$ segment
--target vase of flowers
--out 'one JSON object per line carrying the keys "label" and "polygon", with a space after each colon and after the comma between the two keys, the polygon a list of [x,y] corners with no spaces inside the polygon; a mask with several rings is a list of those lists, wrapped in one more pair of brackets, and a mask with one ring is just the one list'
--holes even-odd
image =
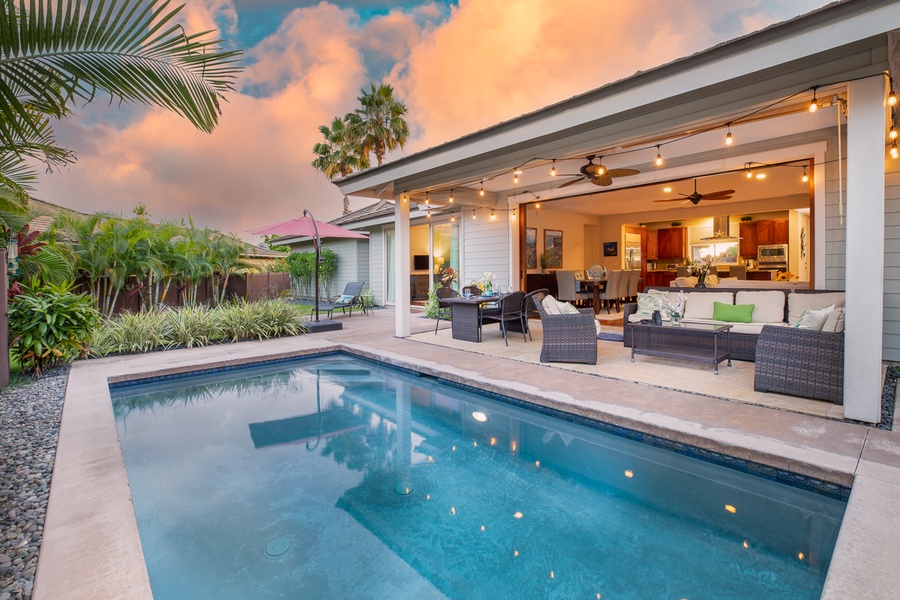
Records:
{"label": "vase of flowers", "polygon": [[675,303],[667,302],[666,305],[666,309],[672,323],[676,325],[679,324],[683,315],[687,297],[686,292],[680,291]]}
{"label": "vase of flowers", "polygon": [[489,272],[484,272],[482,278],[479,280],[482,285],[481,286],[483,290],[487,295],[491,295],[493,290],[494,282],[494,277],[493,273]]}
{"label": "vase of flowers", "polygon": [[445,288],[451,287],[458,279],[458,275],[452,267],[449,267],[442,270],[440,274],[440,278],[441,286]]}
{"label": "vase of flowers", "polygon": [[690,276],[697,277],[697,287],[706,287],[706,279],[709,274],[713,260],[713,256],[709,256],[698,261],[688,260],[687,264]]}

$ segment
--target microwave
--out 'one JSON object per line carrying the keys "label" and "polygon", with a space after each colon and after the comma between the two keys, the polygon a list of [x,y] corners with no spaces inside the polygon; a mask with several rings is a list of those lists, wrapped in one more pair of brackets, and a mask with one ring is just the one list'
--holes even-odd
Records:
{"label": "microwave", "polygon": [[788,260],[788,244],[773,244],[771,245],[759,245],[757,249],[757,258],[760,265],[771,263],[779,263],[786,264]]}

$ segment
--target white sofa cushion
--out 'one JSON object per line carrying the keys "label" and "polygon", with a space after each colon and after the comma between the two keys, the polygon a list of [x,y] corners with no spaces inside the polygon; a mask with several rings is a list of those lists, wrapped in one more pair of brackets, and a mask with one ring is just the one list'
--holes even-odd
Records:
{"label": "white sofa cushion", "polygon": [[788,323],[792,326],[796,326],[801,316],[805,311],[820,309],[832,305],[836,308],[840,308],[844,307],[845,296],[843,292],[821,293],[810,293],[808,294],[791,292],[788,297],[789,316]]}
{"label": "white sofa cushion", "polygon": [[720,302],[726,304],[734,304],[734,296],[733,292],[697,292],[695,293],[688,293],[684,317],[686,319],[712,319],[714,307],[714,302]]}
{"label": "white sofa cushion", "polygon": [[784,292],[776,290],[770,291],[737,291],[735,298],[735,304],[752,304],[755,306],[752,314],[752,323],[779,323],[784,321],[784,307],[786,296]]}
{"label": "white sofa cushion", "polygon": [[840,333],[844,332],[844,308],[835,308],[829,315],[822,328],[822,332],[827,332]]}

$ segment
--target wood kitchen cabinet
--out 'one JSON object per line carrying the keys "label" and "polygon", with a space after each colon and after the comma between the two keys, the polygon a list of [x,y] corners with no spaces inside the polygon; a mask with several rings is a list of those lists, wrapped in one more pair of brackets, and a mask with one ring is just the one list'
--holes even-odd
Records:
{"label": "wood kitchen cabinet", "polygon": [[757,222],[740,222],[740,234],[741,239],[739,243],[739,255],[743,257],[757,257]]}
{"label": "wood kitchen cabinet", "polygon": [[667,287],[675,279],[677,274],[676,271],[648,271],[646,274],[644,287]]}
{"label": "wood kitchen cabinet", "polygon": [[670,228],[662,228],[657,231],[658,259],[671,258],[684,258],[685,227],[672,227]]}
{"label": "wood kitchen cabinet", "polygon": [[655,260],[659,258],[658,249],[658,235],[657,230],[647,230],[646,241],[646,256],[647,260]]}
{"label": "wood kitchen cabinet", "polygon": [[756,222],[757,228],[757,245],[782,244],[787,244],[789,237],[789,219],[771,219],[769,220],[761,220]]}

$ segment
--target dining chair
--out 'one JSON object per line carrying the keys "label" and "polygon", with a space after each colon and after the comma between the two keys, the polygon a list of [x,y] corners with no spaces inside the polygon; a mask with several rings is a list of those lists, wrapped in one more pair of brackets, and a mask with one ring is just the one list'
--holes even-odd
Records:
{"label": "dining chair", "polygon": [[462,288],[462,296],[471,295],[481,295],[482,291],[478,286],[473,285],[469,285]]}
{"label": "dining chair", "polygon": [[640,270],[628,270],[628,278],[627,287],[622,295],[629,301],[634,298],[636,302],[638,285],[640,277]]}
{"label": "dining chair", "polygon": [[591,292],[579,292],[576,287],[576,282],[573,270],[569,271],[557,270],[556,274],[558,290],[557,297],[560,300],[574,303],[589,300],[593,297]]}
{"label": "dining chair", "polygon": [[609,314],[611,305],[615,303],[618,312],[619,299],[622,295],[621,286],[624,277],[627,277],[627,272],[620,270],[614,270],[609,272],[605,289],[600,294],[600,299],[606,301],[608,314]]}
{"label": "dining chair", "polygon": [[534,317],[541,317],[535,303],[540,301],[545,296],[549,294],[548,288],[541,288],[528,293],[523,298],[521,311],[520,315],[523,332],[527,332],[528,339],[533,340],[529,323],[529,318]]}
{"label": "dining chair", "polygon": [[[499,322],[505,343],[508,347],[507,328],[505,323],[510,322],[521,321],[521,313],[523,301],[525,293],[521,291],[514,291],[502,297],[499,303],[499,310],[495,312],[481,311],[481,326],[483,327],[484,322]],[[523,330],[523,340],[525,336],[525,332]]]}
{"label": "dining chair", "polygon": [[459,294],[454,289],[447,287],[438,287],[435,291],[438,306],[435,327],[435,336],[437,333],[439,324],[442,319],[450,314],[452,307],[450,303],[445,301],[446,298],[459,297]]}

